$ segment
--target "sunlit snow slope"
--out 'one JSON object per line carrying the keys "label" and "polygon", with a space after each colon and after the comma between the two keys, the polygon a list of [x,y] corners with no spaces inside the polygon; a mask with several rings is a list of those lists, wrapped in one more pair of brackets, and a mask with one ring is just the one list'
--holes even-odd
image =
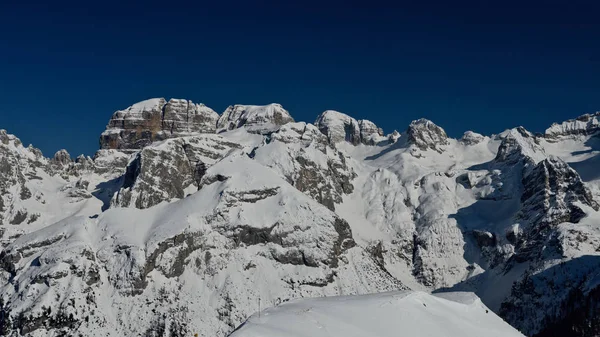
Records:
{"label": "sunlit snow slope", "polygon": [[407,292],[390,292],[370,295],[334,297],[298,300],[265,310],[261,313],[253,315],[249,320],[233,333],[231,337],[378,337],[410,336],[415,337],[506,337],[524,336],[517,331],[484,306],[478,298],[469,293],[446,293],[442,298],[422,292]]}

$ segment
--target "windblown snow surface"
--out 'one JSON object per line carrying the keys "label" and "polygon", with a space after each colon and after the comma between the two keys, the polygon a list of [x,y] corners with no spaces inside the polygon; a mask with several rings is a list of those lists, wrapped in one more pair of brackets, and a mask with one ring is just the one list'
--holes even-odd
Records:
{"label": "windblown snow surface", "polygon": [[431,337],[510,337],[524,336],[490,311],[473,293],[445,293],[440,296],[435,296],[422,292],[405,291],[355,296],[347,296],[296,300],[264,311],[251,317],[230,336],[233,337],[280,337],[284,336],[303,337],[387,337],[408,336]]}

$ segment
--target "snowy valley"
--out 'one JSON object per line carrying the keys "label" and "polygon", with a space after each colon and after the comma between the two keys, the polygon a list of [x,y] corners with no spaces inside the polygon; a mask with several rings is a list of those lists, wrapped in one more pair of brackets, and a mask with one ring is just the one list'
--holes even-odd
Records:
{"label": "snowy valley", "polygon": [[600,333],[600,156],[600,113],[586,115],[550,126],[542,135],[518,127],[487,137],[468,130],[460,139],[449,138],[441,127],[426,119],[415,120],[405,129],[387,134],[373,123],[330,110],[319,115],[314,123],[298,122],[280,104],[230,106],[221,116],[207,106],[186,100],[157,98],[144,101],[114,113],[100,139],[100,148],[93,157],[80,156],[73,160],[64,149],[48,159],[34,146],[25,147],[17,137],[0,129],[0,334],[8,336],[207,336],[283,336],[294,331],[296,336],[393,336],[392,330],[405,329],[409,335],[490,336],[548,336],[591,336]]}

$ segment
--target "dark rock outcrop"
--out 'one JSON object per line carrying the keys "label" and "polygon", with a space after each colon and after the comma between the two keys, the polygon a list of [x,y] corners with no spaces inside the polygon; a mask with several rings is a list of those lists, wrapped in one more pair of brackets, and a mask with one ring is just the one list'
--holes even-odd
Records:
{"label": "dark rock outcrop", "polygon": [[430,149],[440,153],[444,151],[444,146],[448,144],[448,137],[443,129],[427,119],[419,119],[411,123],[406,131],[408,139],[408,143],[414,145],[423,151]]}
{"label": "dark rock outcrop", "polygon": [[167,102],[164,98],[156,98],[137,103],[124,110],[115,111],[106,129],[100,137],[100,148],[105,149],[131,150],[140,149],[154,141],[162,140],[197,133],[214,133],[218,114],[203,104],[197,104],[187,100],[177,99],[172,99]]}
{"label": "dark rock outcrop", "polygon": [[51,161],[54,165],[61,167],[66,167],[70,165],[73,161],[71,158],[70,154],[64,149],[57,151],[54,155]]}
{"label": "dark rock outcrop", "polygon": [[141,209],[153,206],[161,202],[184,198],[186,194],[186,189],[195,185],[195,189],[199,188],[199,183],[207,168],[219,160],[232,149],[240,147],[238,144],[232,143],[217,135],[200,135],[196,136],[171,139],[159,144],[146,147],[136,154],[134,159],[128,163],[125,174],[122,179],[122,185],[118,192],[114,195],[111,201],[111,207],[135,207]]}
{"label": "dark rock outcrop", "polygon": [[280,104],[273,103],[265,106],[243,105],[237,105],[229,106],[223,113],[216,124],[218,131],[224,131],[231,130],[245,126],[248,131],[256,133],[268,133],[276,130],[280,126],[294,121],[288,111],[283,108]]}

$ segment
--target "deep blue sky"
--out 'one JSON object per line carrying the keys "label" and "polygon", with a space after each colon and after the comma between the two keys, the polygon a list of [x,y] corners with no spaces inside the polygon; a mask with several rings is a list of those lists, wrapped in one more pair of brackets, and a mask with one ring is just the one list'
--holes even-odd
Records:
{"label": "deep blue sky", "polygon": [[98,148],[98,137],[113,112],[150,97],[185,98],[203,102],[220,113],[230,104],[252,104],[281,103],[296,119],[312,122],[321,111],[333,109],[376,122],[388,132],[405,129],[411,120],[426,116],[455,137],[470,129],[489,135],[520,124],[533,131],[542,131],[553,122],[600,110],[600,6],[596,1],[480,1],[469,2],[413,1],[404,4],[373,1],[306,1],[290,3],[242,1],[180,2],[168,1],[128,4],[106,1],[90,1],[33,3],[22,1],[0,5],[0,127],[39,147],[48,156],[63,147],[73,154],[92,154]]}

